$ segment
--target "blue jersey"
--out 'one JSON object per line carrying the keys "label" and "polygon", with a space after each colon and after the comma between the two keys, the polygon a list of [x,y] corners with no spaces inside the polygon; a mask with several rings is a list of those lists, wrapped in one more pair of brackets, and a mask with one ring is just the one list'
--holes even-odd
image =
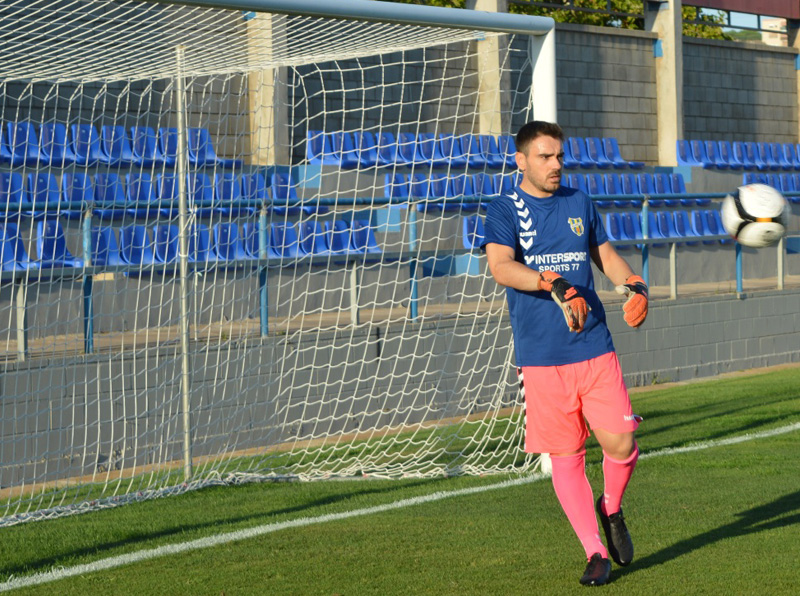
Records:
{"label": "blue jersey", "polygon": [[515,348],[517,366],[554,366],[584,361],[614,350],[603,307],[594,289],[590,249],[605,243],[608,239],[598,214],[590,199],[583,192],[562,186],[549,198],[532,197],[517,187],[514,191],[493,201],[489,206],[485,223],[485,237],[482,248],[491,242],[514,248],[516,260],[538,271],[550,270],[560,274],[578,290],[591,308],[584,329],[579,333],[570,332],[561,309],[546,291],[527,292],[506,288]]}

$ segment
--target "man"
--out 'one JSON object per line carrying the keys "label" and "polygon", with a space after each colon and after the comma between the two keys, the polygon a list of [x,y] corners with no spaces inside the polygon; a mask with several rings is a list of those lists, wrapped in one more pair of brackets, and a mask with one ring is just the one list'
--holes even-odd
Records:
{"label": "man", "polygon": [[[523,178],[514,191],[490,203],[486,218],[484,244],[489,267],[497,283],[506,287],[517,363],[523,385],[526,409],[525,451],[551,454],[552,480],[558,500],[584,548],[588,563],[580,582],[587,586],[607,583],[611,568],[609,554],[619,566],[631,563],[634,548],[622,514],[621,501],[639,455],[634,436],[640,418],[634,415],[601,304],[595,290],[590,259],[628,298],[623,308],[625,321],[634,328],[644,323],[648,306],[648,288],[610,244],[595,207],[583,192],[561,186],[564,134],[557,124],[535,121],[522,126],[516,137],[516,161]],[[603,450],[604,493],[595,504],[590,484],[585,475],[585,441],[589,435],[587,420]],[[608,545],[608,551],[601,540],[595,510],[599,513]]]}

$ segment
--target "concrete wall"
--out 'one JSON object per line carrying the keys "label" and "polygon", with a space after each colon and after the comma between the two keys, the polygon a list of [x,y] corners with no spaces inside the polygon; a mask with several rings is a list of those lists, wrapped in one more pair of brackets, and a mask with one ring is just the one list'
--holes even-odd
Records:
{"label": "concrete wall", "polygon": [[[445,320],[419,325],[368,325],[357,328],[273,336],[262,340],[223,342],[222,346],[194,344],[191,359],[192,383],[193,455],[215,455],[229,449],[263,448],[295,440],[301,441],[327,434],[438,420],[516,404],[517,395],[513,364],[508,359],[511,339],[507,316],[486,315],[477,320]],[[42,359],[6,365],[0,380],[0,450],[0,487],[77,476],[180,459],[180,362],[173,348],[166,347],[111,356]],[[619,301],[607,307],[608,320],[629,386],[684,380],[754,367],[800,362],[800,289],[749,293],[740,299],[731,294],[652,302],[647,323],[636,331],[624,324]]]}

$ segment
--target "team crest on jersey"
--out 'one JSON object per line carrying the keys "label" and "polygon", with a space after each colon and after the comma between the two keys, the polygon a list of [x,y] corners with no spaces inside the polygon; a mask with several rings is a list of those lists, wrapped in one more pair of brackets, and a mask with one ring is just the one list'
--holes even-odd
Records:
{"label": "team crest on jersey", "polygon": [[572,231],[579,236],[583,235],[584,231],[584,227],[583,223],[582,218],[568,218],[568,222]]}

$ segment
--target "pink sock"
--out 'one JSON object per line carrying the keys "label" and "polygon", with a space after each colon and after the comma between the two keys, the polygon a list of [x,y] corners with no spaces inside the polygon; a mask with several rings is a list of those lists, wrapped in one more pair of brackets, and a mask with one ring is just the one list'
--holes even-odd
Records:
{"label": "pink sock", "polygon": [[568,519],[585,550],[587,559],[598,552],[605,558],[609,557],[607,551],[601,540],[594,507],[593,492],[585,474],[585,450],[580,453],[568,456],[551,456],[552,464],[552,481],[558,499]]}
{"label": "pink sock", "polygon": [[606,515],[617,513],[620,509],[623,496],[629,481],[635,468],[639,454],[638,445],[635,444],[633,453],[626,459],[621,461],[612,458],[608,455],[604,453],[603,465],[604,481],[603,510]]}

